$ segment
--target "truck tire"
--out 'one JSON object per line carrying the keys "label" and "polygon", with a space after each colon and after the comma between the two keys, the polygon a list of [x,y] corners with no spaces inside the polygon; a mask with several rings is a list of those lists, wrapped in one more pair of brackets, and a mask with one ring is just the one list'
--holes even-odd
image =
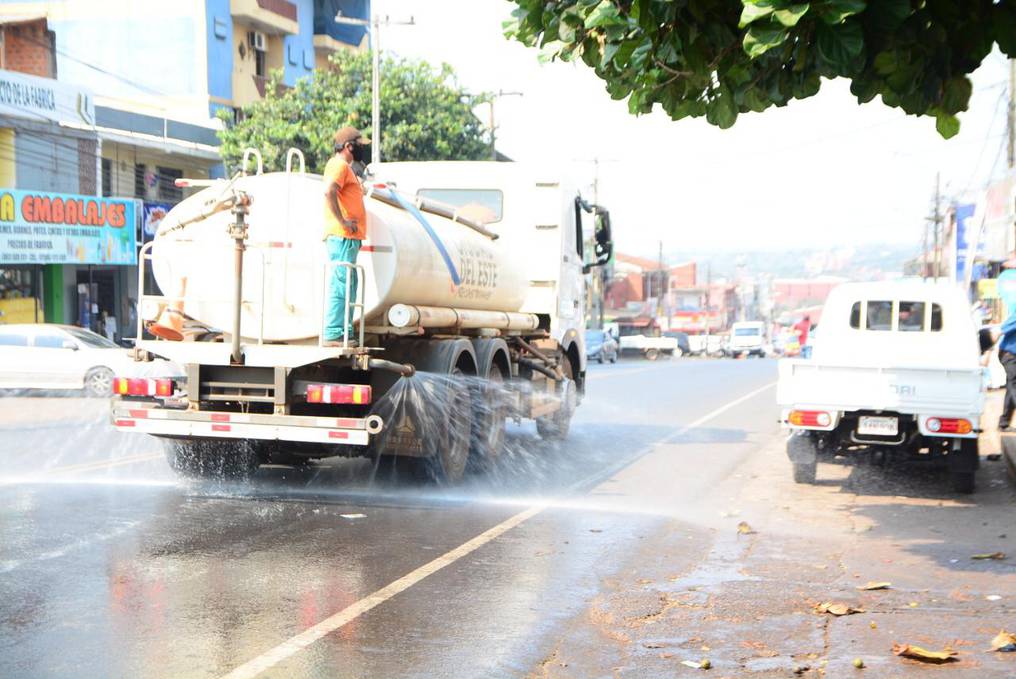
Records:
{"label": "truck tire", "polygon": [[163,445],[168,464],[177,474],[189,478],[209,480],[246,480],[252,476],[261,463],[254,447],[247,441],[233,441],[209,439],[165,439]]}
{"label": "truck tire", "polygon": [[959,439],[959,449],[952,449],[948,455],[950,478],[954,492],[962,494],[972,494],[975,489],[975,473],[979,463],[978,439]]}
{"label": "truck tire", "polygon": [[812,435],[807,432],[795,432],[787,439],[787,454],[792,464],[793,470],[793,479],[795,483],[804,484],[815,484],[817,475],[817,443]]}
{"label": "truck tire", "polygon": [[574,369],[570,360],[565,357],[562,363],[562,371],[566,378],[559,388],[558,392],[561,399],[561,408],[551,415],[536,419],[537,432],[544,440],[562,440],[566,438],[570,430],[570,422],[577,405],[577,386],[573,379]]}
{"label": "truck tire", "polygon": [[659,356],[659,351],[655,348],[650,348],[645,351],[644,355],[647,360],[651,361],[655,361]]}
{"label": "truck tire", "polygon": [[[443,401],[447,404],[447,426],[443,428],[439,440],[435,441],[436,447],[429,456],[421,458],[429,478],[439,483],[451,485],[459,484],[464,476],[469,460],[471,449],[473,421],[472,412],[472,399],[469,387],[464,379],[452,380],[447,383]],[[457,368],[450,373],[452,377],[465,378],[464,372]]]}
{"label": "truck tire", "polygon": [[476,383],[473,395],[473,427],[469,460],[469,469],[473,471],[487,471],[493,465],[504,448],[509,405],[505,398],[504,385],[507,375],[508,348],[503,339],[473,339],[480,374],[487,379]]}

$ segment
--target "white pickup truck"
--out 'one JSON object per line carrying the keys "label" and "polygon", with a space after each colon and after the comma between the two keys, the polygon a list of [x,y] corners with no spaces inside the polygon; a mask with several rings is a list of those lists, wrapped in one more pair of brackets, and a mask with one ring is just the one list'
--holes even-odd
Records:
{"label": "white pickup truck", "polygon": [[962,291],[949,284],[917,281],[842,284],[832,291],[822,312],[821,337],[815,341],[812,359],[781,359],[777,395],[783,426],[791,430],[786,447],[797,483],[814,483],[819,456],[869,451],[884,459],[890,452],[922,460],[940,460],[948,466],[956,492],[972,493],[978,460],[979,419],[983,410],[987,378],[979,362],[977,332]]}
{"label": "white pickup truck", "polygon": [[639,318],[627,321],[618,321],[619,342],[619,348],[622,355],[640,354],[650,361],[655,361],[661,356],[673,357],[679,350],[677,338],[663,336],[659,325],[652,319]]}

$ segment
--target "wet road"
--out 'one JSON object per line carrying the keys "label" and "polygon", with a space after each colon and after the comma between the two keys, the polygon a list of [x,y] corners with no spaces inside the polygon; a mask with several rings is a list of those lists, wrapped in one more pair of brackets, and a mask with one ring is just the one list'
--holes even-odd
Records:
{"label": "wet road", "polygon": [[[637,361],[592,367],[587,395],[565,444],[544,444],[530,427],[512,427],[507,458],[491,477],[471,479],[455,492],[399,482],[369,482],[369,464],[343,460],[305,470],[266,468],[248,485],[185,483],[173,478],[152,439],[110,431],[100,403],[76,399],[8,399],[0,427],[5,467],[0,484],[0,676],[146,677],[151,676],[315,677],[672,676],[692,671],[678,662],[709,647],[720,676],[788,676],[795,663],[847,663],[860,646],[847,628],[816,620],[808,602],[831,591],[853,591],[858,577],[890,577],[908,588],[895,595],[902,609],[957,617],[952,640],[1011,619],[1016,578],[1006,562],[989,562],[954,574],[946,561],[988,544],[1011,520],[1011,495],[993,489],[987,509],[968,507],[982,527],[966,530],[955,554],[928,541],[926,518],[938,511],[937,530],[954,530],[956,505],[935,496],[947,481],[925,478],[923,488],[874,486],[822,466],[835,480],[803,491],[791,485],[777,435],[773,362],[683,360],[653,364]],[[902,518],[866,498],[913,492],[929,497]],[[892,551],[908,532],[918,545],[910,562]],[[866,542],[865,516],[878,531],[888,526],[887,543]],[[951,589],[967,597],[955,610],[943,605]],[[922,568],[950,579],[929,583],[914,575]],[[741,536],[734,525],[749,517],[754,530]],[[875,615],[892,614],[871,602],[864,602]]]}

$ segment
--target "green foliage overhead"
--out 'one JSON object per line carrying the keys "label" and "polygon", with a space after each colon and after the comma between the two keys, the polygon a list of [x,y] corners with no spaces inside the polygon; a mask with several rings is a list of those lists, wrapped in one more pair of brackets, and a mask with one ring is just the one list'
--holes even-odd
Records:
{"label": "green foliage overhead", "polygon": [[[229,111],[221,110],[218,115],[227,125],[220,133],[221,152],[229,172],[238,169],[245,148],[254,147],[262,152],[266,171],[284,169],[286,151],[293,146],[305,152],[308,172],[321,172],[333,150],[332,136],[343,125],[354,125],[369,137],[371,125],[371,54],[364,52],[344,52],[333,55],[330,68],[317,70],[312,78],[301,79],[293,88],[281,87],[281,73],[274,73],[267,86],[265,99],[244,107],[242,121],[234,123]],[[384,57],[381,64],[381,93],[382,161],[424,160],[471,160],[489,158],[489,144],[485,139],[486,131],[471,109],[485,98],[466,94],[456,83],[451,68],[446,65],[437,70],[425,62]]]}
{"label": "green foliage overhead", "polygon": [[506,35],[541,50],[541,59],[581,59],[602,78],[612,99],[627,99],[632,114],[649,113],[658,103],[672,119],[705,116],[709,123],[725,129],[733,125],[740,113],[758,112],[817,94],[823,78],[845,77],[851,80],[851,91],[862,104],[880,95],[884,103],[914,115],[934,115],[939,133],[948,139],[960,130],[956,114],[967,109],[972,87],[967,76],[978,67],[996,43],[1008,56],[1016,56],[1016,0],[680,0],[511,0],[518,6],[504,26]]}

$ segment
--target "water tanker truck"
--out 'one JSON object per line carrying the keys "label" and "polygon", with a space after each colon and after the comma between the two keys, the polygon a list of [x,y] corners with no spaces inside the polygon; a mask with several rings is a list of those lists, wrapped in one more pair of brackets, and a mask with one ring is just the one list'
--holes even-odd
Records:
{"label": "water tanker truck", "polygon": [[[533,419],[543,438],[564,438],[585,386],[585,278],[591,268],[608,262],[612,250],[608,213],[584,201],[575,186],[520,164],[496,162],[383,163],[366,185],[367,237],[347,280],[356,275],[360,289],[343,310],[352,321],[356,341],[330,347],[322,340],[328,281],[333,274],[322,240],[323,190],[321,176],[304,172],[301,153],[289,151],[286,172],[264,173],[256,151],[244,156],[245,171],[230,179],[181,182],[201,189],[171,209],[153,240],[142,248],[139,267],[138,338],[135,360],[170,359],[185,369],[180,379],[115,379],[112,418],[115,428],[163,437],[170,466],[185,476],[247,475],[264,463],[296,464],[334,456],[361,456],[418,466],[440,481],[456,483],[471,464],[494,461],[503,446],[506,420]],[[382,407],[399,386],[430,377],[432,384],[399,409]],[[442,426],[423,426],[436,412]],[[152,276],[159,290],[144,287]]]}

